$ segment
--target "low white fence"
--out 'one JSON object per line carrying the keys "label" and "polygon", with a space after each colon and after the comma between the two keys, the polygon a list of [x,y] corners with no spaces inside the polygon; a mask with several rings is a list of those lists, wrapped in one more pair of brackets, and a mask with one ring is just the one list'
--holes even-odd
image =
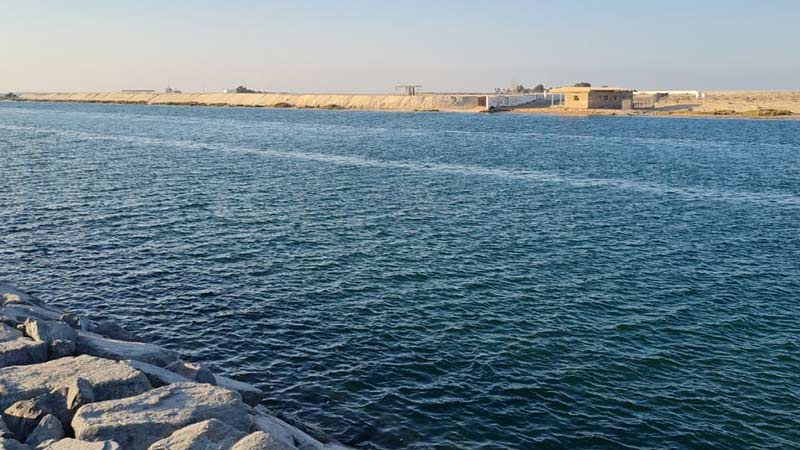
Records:
{"label": "low white fence", "polygon": [[488,110],[507,109],[526,105],[530,105],[534,107],[540,107],[556,105],[560,105],[563,101],[563,94],[539,93],[533,94],[495,94],[486,96],[486,106]]}

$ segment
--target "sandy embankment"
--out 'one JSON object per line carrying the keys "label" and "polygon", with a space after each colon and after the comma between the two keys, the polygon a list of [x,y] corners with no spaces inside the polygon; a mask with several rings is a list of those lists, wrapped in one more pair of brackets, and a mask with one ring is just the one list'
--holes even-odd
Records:
{"label": "sandy embankment", "polygon": [[[371,110],[378,111],[422,111],[485,112],[486,94],[422,94],[414,96],[398,95],[336,94],[253,94],[191,93],[182,94],[136,93],[24,93],[21,100],[33,101],[139,104],[162,105],[268,107]],[[510,109],[516,113],[570,115],[634,115],[709,117],[778,118],[800,118],[800,91],[707,91],[705,97],[699,99],[689,95],[677,95],[662,97],[653,108],[627,111],[617,110],[567,110],[560,106],[520,107]]]}
{"label": "sandy embankment", "polygon": [[112,103],[166,105],[229,106],[266,107],[281,107],[370,110],[408,111],[480,111],[479,101],[486,96],[457,94],[425,94],[413,96],[399,95],[317,94],[244,94],[200,93],[170,94],[148,93],[24,93],[22,99],[32,101]]}
{"label": "sandy embankment", "polygon": [[659,113],[699,115],[734,116],[759,116],[756,111],[774,111],[780,113],[777,117],[783,116],[800,115],[800,91],[707,91],[705,98],[697,99],[691,96],[668,96],[657,102],[655,111]]}
{"label": "sandy embankment", "polygon": [[620,110],[567,110],[560,106],[539,108],[518,108],[513,111],[517,113],[571,115],[618,115],[639,116],[644,115],[663,116],[710,117],[756,118],[800,118],[800,91],[707,91],[704,98],[696,98],[690,95],[676,95],[663,97],[655,103],[653,108],[624,111]]}

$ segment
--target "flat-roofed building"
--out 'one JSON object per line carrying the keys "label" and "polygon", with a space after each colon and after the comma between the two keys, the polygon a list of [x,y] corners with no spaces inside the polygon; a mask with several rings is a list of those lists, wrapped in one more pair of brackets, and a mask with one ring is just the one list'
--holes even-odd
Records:
{"label": "flat-roofed building", "polygon": [[562,87],[560,88],[552,89],[548,92],[563,94],[565,99],[563,104],[566,109],[629,109],[633,107],[633,90],[613,87]]}

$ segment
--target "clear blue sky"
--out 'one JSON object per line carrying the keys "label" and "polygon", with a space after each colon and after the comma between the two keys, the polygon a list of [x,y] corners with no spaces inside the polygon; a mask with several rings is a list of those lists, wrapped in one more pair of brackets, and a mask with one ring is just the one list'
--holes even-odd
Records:
{"label": "clear blue sky", "polygon": [[261,90],[304,92],[388,92],[395,84],[416,83],[435,91],[478,91],[508,86],[512,80],[522,84],[556,86],[580,81],[637,88],[736,89],[800,89],[800,1],[685,0],[667,1],[511,1],[401,1],[312,0],[308,1],[198,0],[155,1],[65,0],[4,0],[0,6],[0,90],[103,91],[131,88],[163,89],[168,83],[187,91],[215,91],[241,84]]}

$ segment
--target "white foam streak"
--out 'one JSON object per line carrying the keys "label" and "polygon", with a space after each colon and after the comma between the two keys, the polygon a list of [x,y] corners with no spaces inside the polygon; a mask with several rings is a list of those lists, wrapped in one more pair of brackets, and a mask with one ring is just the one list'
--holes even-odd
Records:
{"label": "white foam streak", "polygon": [[698,199],[753,202],[769,206],[784,205],[800,206],[800,195],[734,191],[700,188],[678,187],[618,178],[592,178],[565,176],[556,173],[523,169],[495,168],[472,165],[379,160],[358,156],[336,155],[314,152],[251,148],[186,140],[174,140],[152,138],[137,136],[96,134],[79,131],[6,125],[0,125],[0,129],[20,131],[52,133],[64,137],[87,140],[120,142],[146,146],[159,146],[193,150],[201,150],[243,153],[278,158],[308,161],[347,166],[379,168],[468,176],[480,176],[536,183],[554,183],[563,184],[576,188],[607,188],[629,190],[659,195],[679,195],[688,199]]}

